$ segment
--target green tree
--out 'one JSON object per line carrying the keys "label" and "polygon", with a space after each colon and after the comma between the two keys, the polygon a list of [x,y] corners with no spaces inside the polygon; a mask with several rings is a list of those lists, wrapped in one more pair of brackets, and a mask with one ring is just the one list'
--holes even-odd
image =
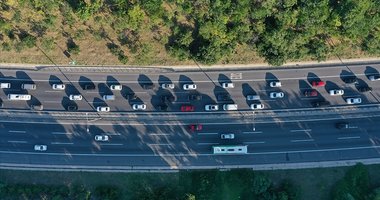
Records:
{"label": "green tree", "polygon": [[262,194],[267,193],[267,191],[269,191],[272,185],[272,182],[265,176],[261,174],[257,174],[253,176],[252,185],[252,190],[253,194],[257,195],[261,195]]}

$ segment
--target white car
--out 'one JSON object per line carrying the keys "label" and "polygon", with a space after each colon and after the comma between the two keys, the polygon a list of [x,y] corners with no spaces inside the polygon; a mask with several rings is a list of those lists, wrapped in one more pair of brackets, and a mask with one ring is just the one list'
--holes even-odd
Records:
{"label": "white car", "polygon": [[35,151],[46,151],[47,149],[47,145],[35,145],[34,148]]}
{"label": "white car", "polygon": [[144,104],[133,104],[132,108],[133,106],[133,110],[146,110],[146,107],[148,107]]}
{"label": "white car", "polygon": [[282,92],[271,92],[270,94],[270,98],[283,98],[284,97],[284,93]]}
{"label": "white car", "polygon": [[175,87],[175,85],[171,83],[163,83],[165,84],[161,84],[161,87],[164,89],[174,89]]}
{"label": "white car", "polygon": [[7,89],[11,87],[11,84],[9,83],[1,83],[0,86],[0,88],[5,89]]}
{"label": "white car", "polygon": [[8,100],[31,100],[31,95],[25,94],[8,94]]}
{"label": "white car", "polygon": [[70,100],[79,101],[83,99],[82,95],[78,94],[79,95],[70,95],[69,98]]}
{"label": "white car", "polygon": [[344,94],[344,90],[340,89],[335,89],[337,90],[330,90],[329,93],[331,96],[342,96]]}
{"label": "white car", "polygon": [[234,88],[235,84],[234,86],[234,83],[228,82],[230,83],[224,82],[226,83],[222,83],[222,87],[225,88]]}
{"label": "white car", "polygon": [[65,84],[53,84],[52,87],[53,90],[65,90]]}
{"label": "white car", "polygon": [[264,105],[260,103],[254,103],[256,104],[251,104],[250,107],[252,110],[260,109],[264,109]]}
{"label": "white car", "polygon": [[234,139],[235,137],[233,136],[236,136],[232,133],[228,133],[230,134],[221,134],[221,139]]}
{"label": "white car", "polygon": [[107,135],[96,135],[95,137],[95,141],[108,141],[109,140],[109,136]]}
{"label": "white car", "polygon": [[98,106],[97,108],[97,112],[109,112],[110,111],[110,107],[106,106]]}
{"label": "white car", "polygon": [[271,81],[269,85],[271,86],[269,87],[281,87],[282,85],[280,81],[273,81],[272,82]]}
{"label": "white car", "polygon": [[219,110],[219,106],[217,105],[206,105],[205,108],[206,111],[215,111]]}
{"label": "white car", "polygon": [[368,76],[368,79],[371,81],[376,81],[380,80],[380,76],[378,75],[372,75]]}
{"label": "white car", "polygon": [[347,98],[346,101],[347,104],[360,104],[362,101],[362,99],[360,98]]}
{"label": "white car", "polygon": [[111,85],[110,88],[112,90],[118,91],[122,90],[122,85]]}
{"label": "white car", "polygon": [[196,84],[184,84],[183,87],[184,90],[196,90],[197,88]]}

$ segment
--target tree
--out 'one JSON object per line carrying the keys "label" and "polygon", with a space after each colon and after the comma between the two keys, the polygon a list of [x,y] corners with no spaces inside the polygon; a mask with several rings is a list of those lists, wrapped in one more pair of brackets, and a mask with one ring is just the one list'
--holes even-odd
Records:
{"label": "tree", "polygon": [[272,182],[265,176],[261,174],[257,174],[253,176],[252,184],[252,191],[255,195],[259,195],[265,193],[269,190],[272,185]]}

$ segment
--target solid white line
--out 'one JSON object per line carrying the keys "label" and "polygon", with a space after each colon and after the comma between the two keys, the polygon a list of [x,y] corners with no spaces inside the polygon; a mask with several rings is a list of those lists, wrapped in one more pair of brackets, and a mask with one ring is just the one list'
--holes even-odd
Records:
{"label": "solid white line", "polygon": [[300,129],[296,130],[290,130],[290,132],[307,132],[312,130],[310,129]]}
{"label": "solid white line", "polygon": [[220,143],[197,143],[197,145],[218,145]]}
{"label": "solid white line", "polygon": [[169,134],[148,134],[151,135],[156,136],[160,136],[171,135]]}
{"label": "solid white line", "polygon": [[67,135],[72,134],[74,133],[64,132],[52,132],[52,134],[69,134]]}
{"label": "solid white line", "polygon": [[12,133],[26,133],[26,131],[18,131],[10,130],[7,132]]}
{"label": "solid white line", "polygon": [[51,142],[52,145],[72,145],[75,143],[67,143],[55,142]]}
{"label": "solid white line", "polygon": [[263,131],[256,131],[252,132],[241,132],[244,134],[250,134],[263,133]]}
{"label": "solid white line", "polygon": [[106,146],[104,145],[111,146],[121,146],[125,144],[117,143],[98,143],[99,145]]}
{"label": "solid white line", "polygon": [[299,140],[291,140],[291,142],[310,142],[315,140],[313,139],[303,139]]}
{"label": "solid white line", "polygon": [[350,137],[342,137],[336,138],[340,140],[353,139],[360,139],[360,136],[354,136]]}
{"label": "solid white line", "polygon": [[10,143],[27,143],[27,141],[7,141]]}
{"label": "solid white line", "polygon": [[264,141],[259,141],[255,142],[242,142],[245,144],[263,144],[267,142]]}
{"label": "solid white line", "polygon": [[220,133],[198,133],[198,135],[215,135]]}

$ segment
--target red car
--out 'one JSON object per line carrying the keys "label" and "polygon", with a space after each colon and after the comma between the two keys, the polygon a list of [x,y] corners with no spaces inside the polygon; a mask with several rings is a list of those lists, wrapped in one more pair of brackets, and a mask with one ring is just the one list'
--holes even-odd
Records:
{"label": "red car", "polygon": [[312,81],[312,86],[315,87],[322,87],[326,85],[327,84],[323,81]]}
{"label": "red car", "polygon": [[191,112],[195,110],[195,106],[191,105],[185,105],[181,106],[181,111],[184,112]]}
{"label": "red car", "polygon": [[313,89],[314,90],[306,90],[304,93],[305,96],[307,97],[312,96],[313,97],[318,95],[318,92],[317,91]]}
{"label": "red car", "polygon": [[200,124],[191,124],[190,126],[189,124],[189,128],[192,132],[196,131],[198,131],[202,130],[203,126]]}

